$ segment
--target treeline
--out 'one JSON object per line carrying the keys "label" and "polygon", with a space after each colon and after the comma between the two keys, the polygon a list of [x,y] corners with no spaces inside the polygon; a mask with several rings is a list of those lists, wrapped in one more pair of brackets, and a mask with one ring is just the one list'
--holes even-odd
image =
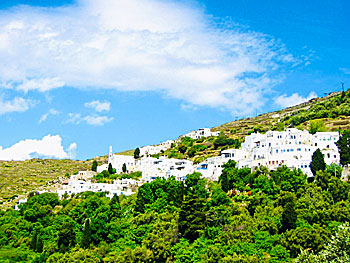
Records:
{"label": "treeline", "polygon": [[[323,170],[318,170],[312,183],[300,170],[291,170],[283,166],[272,172],[263,167],[252,172],[246,168],[238,169],[235,162],[231,161],[225,165],[219,182],[208,182],[198,173],[189,174],[184,182],[176,181],[173,177],[167,180],[159,179],[141,186],[134,196],[114,196],[111,200],[102,193],[85,192],[68,199],[59,200],[56,194],[52,193],[31,196],[27,203],[21,205],[19,211],[9,210],[0,212],[0,262],[176,262],[180,263],[199,262],[250,262],[346,262],[350,254],[350,231],[347,223],[350,218],[349,183],[340,179],[339,166],[328,166]],[[337,261],[333,261],[338,250],[342,253],[337,255]]]}

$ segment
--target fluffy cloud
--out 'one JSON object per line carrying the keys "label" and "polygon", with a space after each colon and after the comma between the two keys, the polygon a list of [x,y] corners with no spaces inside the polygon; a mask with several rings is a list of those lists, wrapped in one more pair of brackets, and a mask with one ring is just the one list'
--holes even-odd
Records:
{"label": "fluffy cloud", "polygon": [[79,0],[75,5],[56,8],[42,8],[23,6],[1,12],[0,19],[0,81],[8,85],[19,83],[17,89],[25,91],[34,90],[45,91],[65,85],[80,88],[108,88],[123,91],[157,91],[170,97],[182,100],[186,104],[224,108],[241,115],[253,111],[264,104],[264,99],[279,78],[279,69],[285,65],[295,65],[298,61],[276,40],[263,34],[247,30],[226,21],[216,24],[201,8],[165,0]]}
{"label": "fluffy cloud", "polygon": [[19,97],[17,97],[12,100],[4,100],[3,97],[0,96],[0,115],[7,113],[14,112],[24,112],[28,110],[34,103],[33,101],[29,100]]}
{"label": "fluffy cloud", "polygon": [[286,108],[284,107],[289,107],[300,104],[304,102],[308,101],[313,98],[317,97],[317,95],[315,92],[311,92],[307,97],[303,97],[301,96],[297,93],[295,93],[288,97],[286,94],[284,94],[280,96],[275,99],[275,103],[280,106]]}
{"label": "fluffy cloud", "polygon": [[76,157],[77,144],[76,143],[72,143],[68,148],[67,151],[68,157],[71,159],[75,159]]}
{"label": "fluffy cloud", "polygon": [[98,126],[102,126],[107,123],[113,121],[114,118],[113,117],[94,115],[96,114],[84,116],[86,117],[81,116],[81,114],[77,113],[69,113],[68,115],[69,119],[66,121],[69,123],[79,124],[83,122],[84,122],[89,125]]}
{"label": "fluffy cloud", "polygon": [[50,109],[48,112],[42,115],[39,121],[39,123],[41,123],[47,120],[47,118],[51,115],[58,115],[59,113],[58,111],[54,109]]}
{"label": "fluffy cloud", "polygon": [[85,107],[94,109],[95,111],[100,112],[106,111],[107,113],[110,109],[110,102],[101,102],[97,100],[89,102],[88,102],[84,104]]}
{"label": "fluffy cloud", "polygon": [[[45,158],[56,158],[61,159],[70,157],[64,149],[61,143],[63,141],[59,135],[52,136],[48,135],[39,140],[33,139],[29,139],[21,141],[8,148],[4,149],[0,146],[0,160],[23,160],[30,159],[36,156],[39,156]],[[67,149],[71,153],[73,149],[76,150],[76,144],[74,143]]]}

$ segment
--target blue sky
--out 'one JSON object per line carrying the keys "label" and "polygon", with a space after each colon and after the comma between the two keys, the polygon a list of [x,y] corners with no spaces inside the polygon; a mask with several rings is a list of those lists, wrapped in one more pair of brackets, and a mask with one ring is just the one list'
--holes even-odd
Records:
{"label": "blue sky", "polygon": [[242,0],[231,1],[215,0],[188,1],[150,0],[80,0],[76,1],[12,0],[2,0],[0,7],[0,159],[26,159],[32,157],[43,157],[85,159],[106,154],[110,144],[116,152],[163,141],[202,127],[213,127],[233,120],[287,107],[341,88],[342,81],[348,89],[350,84],[350,18],[347,12],[350,8],[349,1],[264,1]]}

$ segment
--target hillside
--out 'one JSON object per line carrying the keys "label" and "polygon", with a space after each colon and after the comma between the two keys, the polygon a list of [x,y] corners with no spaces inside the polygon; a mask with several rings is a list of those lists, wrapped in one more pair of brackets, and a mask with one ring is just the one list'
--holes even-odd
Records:
{"label": "hillside", "polygon": [[262,114],[256,117],[242,119],[224,124],[213,128],[213,131],[222,131],[237,137],[243,137],[255,131],[265,132],[268,130],[283,130],[289,127],[294,127],[304,129],[310,129],[310,120],[322,119],[328,131],[335,131],[349,128],[350,120],[350,91],[346,92],[337,92],[331,93],[327,96],[313,99],[307,102],[291,107],[278,111]]}
{"label": "hillside", "polygon": [[160,155],[166,155],[171,158],[183,158],[190,159],[196,163],[198,163],[209,157],[218,156],[222,150],[230,148],[238,148],[246,136],[254,132],[258,132],[263,133],[269,130],[277,130],[281,131],[290,128],[306,129],[312,132],[317,131],[341,131],[350,128],[350,91],[343,92],[335,92],[321,98],[316,98],[304,103],[278,111],[262,114],[256,117],[247,118],[231,122],[212,128],[212,131],[218,131],[222,132],[219,138],[212,137],[195,140],[188,139],[181,141]]}
{"label": "hillside", "polygon": [[20,161],[0,161],[0,206],[5,208],[13,205],[16,203],[16,199],[25,197],[25,194],[37,190],[42,190],[49,186],[52,187],[58,181],[59,177],[63,177],[67,174],[72,174],[76,173],[80,170],[90,169],[92,164],[92,160],[88,161],[76,161],[65,159],[66,160],[40,159],[30,159],[32,160]]}
{"label": "hillside", "polygon": [[[313,99],[305,103],[284,109],[284,110],[262,114],[256,117],[243,119],[227,123],[212,129],[214,131],[222,131],[221,136],[205,138],[194,140],[186,138],[175,144],[168,150],[159,155],[166,155],[171,158],[186,158],[198,163],[209,157],[217,156],[223,149],[239,147],[245,136],[255,131],[264,132],[268,130],[283,130],[289,127],[293,127],[310,130],[310,122],[316,120],[321,121],[324,125],[323,130],[328,131],[333,131],[342,130],[350,128],[350,91],[343,92],[332,93],[325,97]],[[48,183],[51,184],[60,177],[64,177],[67,173],[72,174],[81,170],[90,169],[93,160],[96,159],[99,164],[107,162],[107,156],[101,156],[85,161],[59,160],[46,160],[34,159],[26,161],[0,161],[0,206],[7,207],[15,203],[15,199],[22,196],[26,193],[45,187]],[[129,150],[118,154],[132,155],[134,150]]]}

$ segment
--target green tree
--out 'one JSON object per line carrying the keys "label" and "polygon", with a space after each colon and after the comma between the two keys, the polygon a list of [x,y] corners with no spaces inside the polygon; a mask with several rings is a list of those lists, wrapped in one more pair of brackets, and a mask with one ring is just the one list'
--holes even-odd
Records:
{"label": "green tree", "polygon": [[123,174],[124,173],[126,173],[127,169],[125,162],[122,167]]}
{"label": "green tree", "polygon": [[116,194],[114,194],[109,204],[110,208],[110,210],[112,213],[111,217],[120,217],[121,213],[121,209],[120,205],[119,196]]}
{"label": "green tree", "polygon": [[182,237],[186,238],[191,242],[199,238],[201,231],[205,230],[206,224],[206,217],[205,210],[206,206],[205,203],[205,199],[195,195],[190,194],[183,203],[179,215],[179,231]]}
{"label": "green tree", "polygon": [[295,262],[297,263],[301,263],[305,262],[310,263],[337,263],[350,262],[350,228],[348,222],[343,225],[339,226],[336,233],[332,236],[330,241],[325,247],[325,248],[318,253],[308,250],[303,250],[297,258]]}
{"label": "green tree", "polygon": [[98,164],[96,160],[94,160],[92,164],[92,166],[91,170],[96,172],[97,170],[97,168]]}
{"label": "green tree", "polygon": [[34,230],[34,232],[30,242],[30,250],[31,248],[34,252],[36,250],[37,244],[37,239],[38,235],[36,230]]}
{"label": "green tree", "polygon": [[282,228],[281,227],[282,232],[284,232],[290,229],[294,229],[296,227],[297,213],[295,209],[296,198],[295,194],[287,192],[282,192],[280,202],[283,206],[282,221],[281,220]]}
{"label": "green tree", "polygon": [[324,132],[326,129],[325,125],[323,121],[324,120],[311,120],[310,123],[310,128],[309,130],[311,134],[315,134],[317,132]]}
{"label": "green tree", "polygon": [[180,144],[178,147],[179,152],[183,154],[186,152],[187,148],[188,147],[184,144]]}
{"label": "green tree", "polygon": [[36,252],[41,253],[43,252],[43,240],[41,235],[38,235],[37,237],[36,248]]}
{"label": "green tree", "polygon": [[57,242],[59,249],[60,252],[65,252],[69,250],[69,248],[74,246],[75,245],[75,241],[76,235],[74,229],[74,221],[71,219],[69,219],[69,221],[64,222],[60,228],[59,232],[58,233],[58,238]]}
{"label": "green tree", "polygon": [[342,134],[340,138],[336,144],[338,147],[339,152],[340,156],[340,162],[342,165],[346,165],[350,163],[350,130],[345,130]]}
{"label": "green tree", "polygon": [[324,156],[321,151],[322,150],[318,149],[313,153],[312,158],[312,160],[310,164],[310,168],[314,176],[315,176],[317,171],[324,171],[326,168],[326,164],[324,160]]}
{"label": "green tree", "polygon": [[137,147],[134,152],[134,158],[137,159],[140,157],[140,149]]}
{"label": "green tree", "polygon": [[84,248],[88,248],[90,245],[91,241],[91,237],[92,233],[91,234],[90,220],[88,217],[85,221],[84,227],[83,234],[81,241],[81,246]]}
{"label": "green tree", "polygon": [[113,168],[111,163],[109,163],[108,168],[108,172],[109,174],[113,174]]}

